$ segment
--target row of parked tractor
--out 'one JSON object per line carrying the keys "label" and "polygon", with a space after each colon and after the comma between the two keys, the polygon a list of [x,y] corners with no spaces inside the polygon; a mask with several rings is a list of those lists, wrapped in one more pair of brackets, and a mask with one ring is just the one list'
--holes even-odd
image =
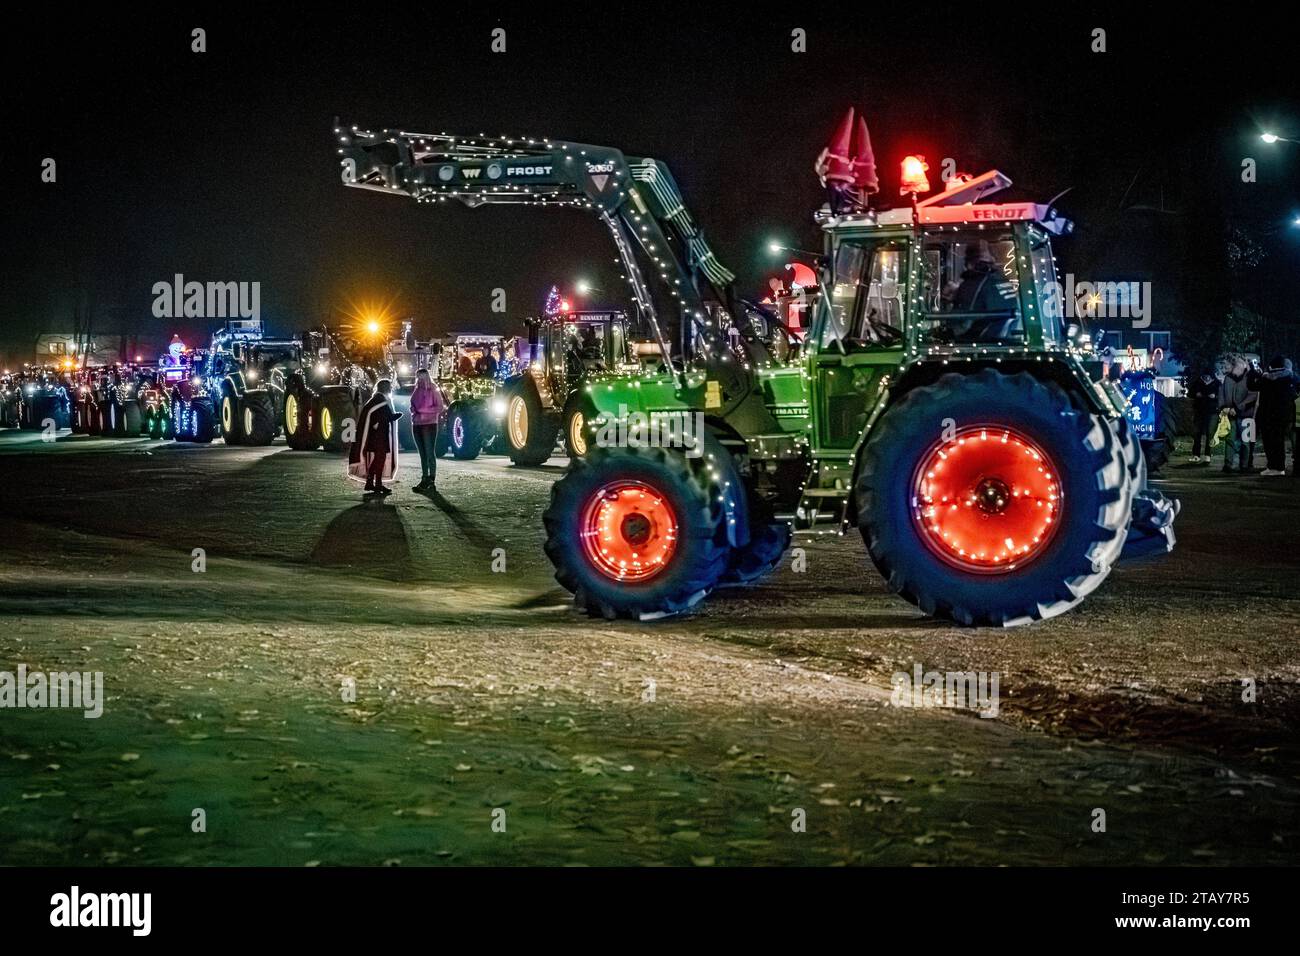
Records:
{"label": "row of parked tractor", "polygon": [[[351,440],[357,412],[381,377],[393,380],[395,404],[404,411],[419,371],[427,369],[447,399],[437,454],[470,460],[483,453],[505,454],[518,464],[537,466],[557,452],[585,453],[584,422],[578,399],[579,387],[595,373],[624,370],[655,359],[630,332],[625,314],[613,311],[587,311],[525,319],[524,335],[458,334],[440,340],[418,341],[408,320],[398,336],[378,346],[331,328],[317,327],[288,338],[270,338],[256,320],[227,321],[205,348],[190,348],[177,337],[154,364],[124,363],[79,369],[29,367],[5,380],[0,427],[71,429],[72,433],[109,438],[130,438],[266,446],[282,437],[291,449],[343,452]],[[398,429],[403,448],[414,450],[409,414]]]}

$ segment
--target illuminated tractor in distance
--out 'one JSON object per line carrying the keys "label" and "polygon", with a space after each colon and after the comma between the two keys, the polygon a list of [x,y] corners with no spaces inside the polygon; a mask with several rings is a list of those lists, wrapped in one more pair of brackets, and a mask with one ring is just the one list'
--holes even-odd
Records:
{"label": "illuminated tractor in distance", "polygon": [[139,365],[123,365],[119,364],[103,369],[95,396],[98,404],[99,434],[104,437],[121,438],[137,438],[143,436],[164,437],[151,435],[149,424],[146,420],[150,397],[156,402],[160,399],[156,393],[154,373],[151,368]]}
{"label": "illuminated tractor in distance", "polygon": [[104,372],[103,368],[85,368],[78,371],[73,375],[71,416],[70,427],[73,434],[83,434],[95,436],[102,434],[103,426],[101,411],[102,383]]}
{"label": "illuminated tractor in distance", "polygon": [[[435,204],[448,199],[586,208],[609,227],[641,319],[660,344],[665,367],[603,376],[581,388],[593,444],[554,485],[545,517],[547,555],[578,606],[594,615],[648,619],[687,610],[722,583],[752,581],[778,566],[794,531],[842,533],[857,526],[871,559],[890,589],[932,616],[964,625],[1012,626],[1049,618],[1075,606],[1099,586],[1122,556],[1170,550],[1176,506],[1146,486],[1144,457],[1124,415],[1125,399],[1110,383],[1092,381],[1065,329],[1051,241],[1072,226],[1047,204],[985,202],[1011,182],[998,171],[959,177],[929,199],[923,159],[903,162],[903,208],[875,211],[866,201],[879,187],[865,123],[850,113],[816,165],[830,201],[815,218],[822,234],[813,317],[803,336],[778,322],[759,323],[735,301],[732,274],[719,263],[688,211],[667,165],[604,147],[550,140],[496,139],[335,127],[345,184]],[[703,423],[697,442],[669,444],[632,425],[647,422]]]}
{"label": "illuminated tractor in distance", "polygon": [[16,428],[19,423],[19,409],[21,402],[21,388],[14,374],[6,370],[0,377],[0,428]]}
{"label": "illuminated tractor in distance", "polygon": [[340,330],[320,325],[301,334],[301,357],[298,367],[289,371],[286,377],[281,413],[281,425],[289,446],[296,450],[322,449],[335,453],[345,450],[350,440],[359,409],[369,397],[379,374],[373,364],[365,364],[365,349],[355,341],[347,339]]}
{"label": "illuminated tractor in distance", "polygon": [[393,383],[392,401],[396,410],[402,413],[402,417],[398,422],[399,447],[405,451],[414,451],[416,447],[409,404],[419,371],[424,368],[436,382],[439,378],[439,362],[443,346],[437,341],[420,341],[416,338],[413,319],[404,319],[400,335],[386,343],[383,352],[383,372]]}
{"label": "illuminated tractor in distance", "polygon": [[[504,382],[526,359],[526,341],[519,337],[470,333],[457,335],[442,347],[439,355],[437,381],[446,402],[444,417],[438,433],[436,453],[440,456],[449,451],[456,459],[471,460],[483,452],[499,451],[502,424],[506,411]],[[491,369],[487,360],[490,355],[496,364],[495,370]]]}
{"label": "illuminated tractor in distance", "polygon": [[266,339],[259,320],[231,320],[213,337],[208,351],[194,355],[190,380],[178,382],[171,391],[173,426],[177,440],[206,443],[221,435],[227,444],[268,446],[280,432],[288,377],[302,366],[302,344],[296,339]]}
{"label": "illuminated tractor in distance", "polygon": [[505,382],[506,409],[504,435],[507,455],[518,465],[540,465],[554,454],[558,437],[569,457],[580,457],[587,452],[587,429],[579,398],[584,383],[605,373],[627,373],[642,369],[644,361],[659,350],[654,340],[635,337],[625,313],[611,310],[564,310],[525,319],[531,359],[518,374]]}
{"label": "illuminated tractor in distance", "polygon": [[69,392],[70,381],[58,366],[29,366],[13,378],[7,404],[10,410],[6,415],[20,428],[26,430],[41,430],[51,421],[57,430],[70,426],[72,404]]}

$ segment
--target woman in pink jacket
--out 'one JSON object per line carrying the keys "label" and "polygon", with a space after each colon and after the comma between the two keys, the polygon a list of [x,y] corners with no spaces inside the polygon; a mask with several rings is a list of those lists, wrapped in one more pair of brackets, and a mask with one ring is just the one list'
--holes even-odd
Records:
{"label": "woman in pink jacket", "polygon": [[410,399],[413,432],[422,467],[422,480],[412,489],[417,492],[434,489],[436,475],[436,446],[438,425],[443,412],[444,401],[440,391],[433,382],[427,369],[419,369],[416,384]]}

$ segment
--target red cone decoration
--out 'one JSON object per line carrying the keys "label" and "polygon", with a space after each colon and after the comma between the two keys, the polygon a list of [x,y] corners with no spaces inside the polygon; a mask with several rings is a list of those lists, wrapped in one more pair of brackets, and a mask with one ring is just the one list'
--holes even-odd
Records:
{"label": "red cone decoration", "polygon": [[864,118],[856,115],[854,109],[850,107],[831,140],[818,157],[814,167],[822,184],[832,193],[832,205],[838,211],[854,206],[865,206],[866,196],[879,190],[879,184],[869,134]]}

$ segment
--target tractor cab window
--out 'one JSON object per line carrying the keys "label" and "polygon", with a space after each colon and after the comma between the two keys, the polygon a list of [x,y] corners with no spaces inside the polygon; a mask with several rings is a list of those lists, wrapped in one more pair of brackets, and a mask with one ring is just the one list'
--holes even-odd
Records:
{"label": "tractor cab window", "polygon": [[1054,259],[1048,234],[1032,226],[1028,233],[1031,253],[1033,280],[1036,290],[1045,343],[1049,345],[1060,345],[1066,342],[1065,322],[1063,315],[1063,292],[1056,275]]}
{"label": "tractor cab window", "polygon": [[904,267],[906,248],[895,241],[868,241],[862,242],[842,241],[836,251],[834,280],[825,312],[827,318],[820,345],[824,351],[838,339],[849,349],[900,340],[904,309],[902,271]]}
{"label": "tractor cab window", "polygon": [[923,310],[921,325],[923,338],[933,344],[978,344],[1021,343],[1025,337],[1019,294],[1021,277],[1017,263],[1014,239],[1011,234],[984,233],[968,234],[927,232],[924,239],[922,288]]}

